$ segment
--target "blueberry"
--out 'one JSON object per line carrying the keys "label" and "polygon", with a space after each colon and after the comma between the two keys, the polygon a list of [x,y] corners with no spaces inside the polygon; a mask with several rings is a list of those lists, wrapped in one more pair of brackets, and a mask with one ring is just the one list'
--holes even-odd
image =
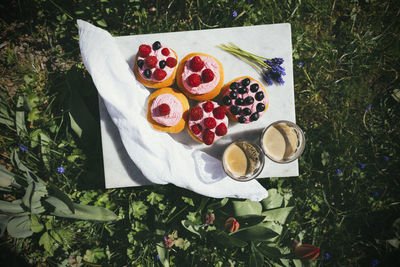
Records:
{"label": "blueberry", "polygon": [[245,104],[250,105],[254,103],[254,98],[251,96],[247,96],[249,97],[246,97],[244,101],[245,101]]}
{"label": "blueberry", "polygon": [[150,78],[152,74],[152,73],[150,69],[146,69],[143,73],[146,78]]}
{"label": "blueberry", "polygon": [[237,96],[236,92],[232,91],[230,93],[230,98],[235,99],[237,98]]}
{"label": "blueberry", "polygon": [[152,46],[153,50],[157,50],[161,48],[161,43],[159,41],[155,41],[157,42],[154,42]]}
{"label": "blueberry", "polygon": [[245,123],[246,122],[246,118],[244,116],[240,116],[238,119],[238,122],[241,123]]}
{"label": "blueberry", "polygon": [[248,92],[248,91],[247,87],[241,87],[238,89],[238,93],[240,94],[244,94]]}
{"label": "blueberry", "polygon": [[259,87],[260,86],[256,83],[252,84],[250,87],[250,91],[254,93],[258,91]]}
{"label": "blueberry", "polygon": [[236,115],[240,113],[241,109],[240,107],[236,106],[231,106],[230,108],[230,112],[234,115]]}
{"label": "blueberry", "polygon": [[144,64],[144,60],[137,60],[137,65],[141,70]]}
{"label": "blueberry", "polygon": [[257,121],[259,118],[259,114],[257,112],[253,113],[250,117],[250,121]]}
{"label": "blueberry", "polygon": [[241,83],[243,86],[248,86],[250,83],[250,79],[248,78],[246,78],[242,80]]}
{"label": "blueberry", "polygon": [[227,106],[230,106],[231,104],[231,98],[228,96],[224,96],[222,100],[223,104]]}
{"label": "blueberry", "polygon": [[250,115],[251,114],[251,110],[248,108],[244,108],[242,111],[243,114],[246,115]]}
{"label": "blueberry", "polygon": [[159,63],[159,65],[160,69],[161,69],[165,68],[166,64],[166,61],[165,60],[161,60]]}
{"label": "blueberry", "polygon": [[234,82],[230,84],[230,89],[233,90],[237,90],[239,88],[239,84],[240,83]]}
{"label": "blueberry", "polygon": [[235,101],[235,105],[238,105],[239,106],[244,104],[244,100],[240,98],[237,98]]}
{"label": "blueberry", "polygon": [[260,112],[264,111],[265,109],[265,105],[262,103],[258,103],[256,107],[257,111]]}
{"label": "blueberry", "polygon": [[258,92],[257,94],[256,92],[255,98],[257,101],[261,101],[264,97],[264,93],[262,92]]}

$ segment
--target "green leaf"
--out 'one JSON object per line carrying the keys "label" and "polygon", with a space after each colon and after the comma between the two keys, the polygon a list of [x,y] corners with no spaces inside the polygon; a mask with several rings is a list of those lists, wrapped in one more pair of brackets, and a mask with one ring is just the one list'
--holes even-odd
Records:
{"label": "green leaf", "polygon": [[47,252],[51,255],[53,255],[56,248],[53,243],[54,243],[54,241],[51,237],[48,232],[44,232],[40,238],[39,241],[39,245],[43,246],[46,251]]}
{"label": "green leaf", "polygon": [[42,159],[44,164],[48,170],[50,169],[49,164],[50,149],[49,145],[50,139],[45,133],[41,132],[39,133],[40,141],[41,153]]}
{"label": "green leaf", "polygon": [[107,27],[107,24],[104,19],[100,19],[102,20],[98,20],[96,21],[99,26],[103,27]]}
{"label": "green leaf", "polygon": [[34,185],[34,183],[30,183],[27,188],[24,196],[22,199],[23,204],[28,208],[30,208],[31,204],[31,197],[33,193]]}
{"label": "green leaf", "polygon": [[143,201],[133,201],[130,206],[129,211],[129,215],[134,215],[132,216],[138,219],[139,219],[147,213],[147,211],[148,207],[145,205]]}
{"label": "green leaf", "polygon": [[389,244],[397,249],[399,248],[400,244],[400,240],[396,238],[391,239],[387,240],[387,241]]}
{"label": "green leaf", "polygon": [[101,259],[105,258],[106,256],[103,249],[101,248],[95,248],[91,250],[86,250],[86,251],[85,255],[83,259],[88,262],[92,263],[96,263]]}
{"label": "green leaf", "polygon": [[53,196],[49,196],[44,200],[48,203],[57,209],[61,212],[62,212],[66,214],[72,214],[73,212],[68,206],[68,205],[63,202],[63,201]]}
{"label": "green leaf", "polygon": [[74,204],[68,196],[62,191],[59,188],[52,184],[50,184],[49,186],[48,184],[48,189],[49,195],[51,195],[57,198],[63,202],[68,208],[71,212],[74,212]]}
{"label": "green leaf", "polygon": [[169,254],[168,249],[166,249],[163,243],[164,242],[160,242],[156,244],[156,248],[159,258],[159,260],[164,267],[169,267]]}
{"label": "green leaf", "polygon": [[27,132],[25,121],[25,111],[23,110],[24,106],[24,98],[23,96],[19,96],[18,98],[16,108],[17,106],[16,117],[15,121],[16,125],[17,135],[21,137],[23,137]]}
{"label": "green leaf", "polygon": [[217,241],[218,242],[225,246],[234,247],[244,247],[248,245],[247,242],[244,241],[234,237],[226,233],[227,232],[219,231],[215,236],[215,237]]}
{"label": "green leaf", "polygon": [[255,215],[246,215],[244,216],[236,216],[235,219],[240,223],[240,227],[245,228],[253,226],[263,222],[266,217],[265,216]]}
{"label": "green leaf", "polygon": [[0,236],[3,236],[4,233],[7,228],[7,225],[9,221],[12,217],[2,214],[0,214]]}
{"label": "green leaf", "polygon": [[295,267],[302,267],[303,265],[302,261],[299,259],[294,259],[292,260]]}
{"label": "green leaf", "polygon": [[118,217],[115,213],[111,211],[101,207],[92,206],[79,204],[74,203],[74,206],[75,212],[71,214],[66,214],[57,209],[54,210],[51,214],[55,216],[58,216],[66,218],[85,220],[105,221],[109,221],[116,220]]}
{"label": "green leaf", "polygon": [[251,244],[251,252],[249,262],[249,266],[260,267],[264,266],[264,256],[259,252],[258,251],[252,241]]}
{"label": "green leaf", "polygon": [[211,203],[207,208],[211,210],[219,209],[219,208],[223,207],[228,203],[229,199],[230,198],[223,198],[223,199],[214,203]]}
{"label": "green leaf", "polygon": [[194,203],[192,198],[182,196],[183,201],[189,205],[192,206],[194,206]]}
{"label": "green leaf", "polygon": [[279,224],[272,221],[266,221],[260,224],[260,225],[264,227],[268,228],[279,234],[281,234],[283,229],[283,226]]}
{"label": "green leaf", "polygon": [[79,137],[83,136],[82,135],[82,130],[75,120],[70,112],[68,112],[70,120],[70,124],[71,128],[78,136]]}
{"label": "green leaf", "polygon": [[10,202],[6,201],[0,200],[0,210],[4,213],[11,213],[13,214],[22,213],[26,211],[21,207],[21,202],[19,201]]}
{"label": "green leaf", "polygon": [[35,233],[38,233],[42,231],[44,229],[44,225],[41,223],[39,221],[36,215],[32,214],[31,215],[31,228],[30,226],[31,230]]}
{"label": "green leaf", "polygon": [[30,228],[31,224],[30,217],[27,215],[19,217],[13,217],[8,223],[7,228],[7,232],[12,236],[16,238],[25,238],[31,236],[33,233]]}
{"label": "green leaf", "polygon": [[240,229],[236,232],[229,234],[232,236],[239,239],[246,241],[253,241],[257,240],[261,241],[271,239],[279,235],[277,233],[270,229],[262,226],[260,225],[256,225],[258,226],[253,226],[248,228]]}
{"label": "green leaf", "polygon": [[182,220],[181,222],[184,227],[189,231],[200,236],[200,237],[204,237],[205,233],[205,231],[203,227],[202,226],[195,223],[189,220]]}
{"label": "green leaf", "polygon": [[274,244],[262,243],[257,247],[257,248],[259,252],[263,254],[266,258],[271,259],[278,259],[282,257],[282,255],[279,249],[275,247],[274,248]]}
{"label": "green leaf", "polygon": [[283,195],[279,194],[277,190],[278,189],[273,188],[268,190],[268,197],[262,200],[261,203],[264,211],[265,210],[270,209],[279,208],[282,206],[283,200],[284,199]]}
{"label": "green leaf", "polygon": [[289,215],[293,207],[284,207],[286,208],[281,208],[270,210],[265,211],[261,214],[264,216],[266,216],[266,220],[269,221],[275,221],[281,223],[279,224],[284,224],[288,215]]}
{"label": "green leaf", "polygon": [[262,211],[262,205],[258,202],[246,200],[244,201],[232,201],[233,214],[232,212],[233,217],[240,216],[255,214],[256,215],[260,215]]}
{"label": "green leaf", "polygon": [[163,198],[164,196],[160,194],[154,193],[156,192],[152,192],[146,197],[148,198],[146,198],[148,202],[152,205],[159,203]]}

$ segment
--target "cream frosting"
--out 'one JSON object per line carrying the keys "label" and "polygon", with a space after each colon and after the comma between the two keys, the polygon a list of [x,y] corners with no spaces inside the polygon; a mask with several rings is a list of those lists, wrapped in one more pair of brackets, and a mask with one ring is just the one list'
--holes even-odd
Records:
{"label": "cream frosting", "polygon": [[[191,131],[192,134],[202,141],[203,141],[203,133],[206,128],[204,124],[204,119],[207,118],[211,117],[215,119],[216,121],[216,127],[212,129],[209,130],[215,133],[216,128],[221,122],[222,124],[223,122],[228,129],[228,117],[225,115],[223,119],[221,120],[214,117],[213,112],[213,111],[210,112],[206,112],[202,105],[206,102],[202,102],[197,105],[201,107],[203,111],[203,117],[199,120],[194,121],[190,117],[189,119],[188,126],[190,130],[192,126],[198,124],[202,127],[202,131],[198,134],[197,135],[195,134]],[[214,142],[222,137],[215,134],[214,141]],[[211,101],[214,105],[214,109],[218,107],[219,107],[218,103]]]}
{"label": "cream frosting", "polygon": [[[154,99],[151,105],[151,115],[153,120],[162,125],[167,126],[173,126],[177,124],[181,119],[183,114],[183,108],[181,102],[174,95],[170,94],[161,94]],[[165,116],[160,115],[158,108],[161,104],[168,104],[170,108],[170,113],[167,115],[163,115]]]}
{"label": "cream frosting", "polygon": [[[190,66],[190,62],[193,57],[187,60],[185,64],[184,69],[182,72],[182,81],[183,85],[187,91],[188,91],[192,94],[197,95],[205,94],[211,91],[216,87],[220,80],[219,67],[219,65],[216,60],[210,57],[203,56],[199,55],[199,56],[204,63],[204,67],[200,71],[196,72],[193,71]],[[202,83],[198,86],[197,87],[193,87],[189,84],[187,79],[191,74],[196,73],[201,76],[201,72],[205,69],[209,69],[213,71],[214,75],[214,79],[211,81],[207,83]]]}
{"label": "cream frosting", "polygon": [[[172,74],[177,65],[172,68],[171,68],[166,65],[163,69],[166,73],[167,74],[164,79],[160,80],[155,79],[153,74],[156,69],[159,68],[159,63],[161,60],[165,60],[165,62],[168,57],[171,57],[177,59],[174,53],[171,49],[168,48],[169,49],[170,53],[168,56],[164,56],[161,52],[163,48],[167,48],[167,47],[163,46],[157,50],[154,51],[153,48],[148,56],[156,56],[157,60],[157,64],[155,68],[151,68],[152,75],[150,79],[145,77],[143,73],[148,68],[146,64],[146,62],[141,69],[138,66],[138,72],[141,77],[146,80],[154,82],[161,82],[169,78]],[[144,63],[146,58],[139,55],[138,56],[137,60],[144,60]]]}

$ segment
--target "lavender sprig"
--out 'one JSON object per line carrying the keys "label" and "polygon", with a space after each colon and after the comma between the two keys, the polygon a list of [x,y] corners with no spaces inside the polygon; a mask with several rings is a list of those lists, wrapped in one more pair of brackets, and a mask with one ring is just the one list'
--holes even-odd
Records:
{"label": "lavender sprig", "polygon": [[245,61],[251,65],[258,71],[259,71],[261,75],[268,85],[273,85],[274,82],[279,85],[283,85],[284,81],[282,76],[286,75],[285,69],[282,65],[285,60],[282,58],[271,58],[273,59],[263,57],[244,50],[240,48],[232,43],[229,43],[229,45],[223,44],[219,45],[220,48],[238,57],[242,60]]}

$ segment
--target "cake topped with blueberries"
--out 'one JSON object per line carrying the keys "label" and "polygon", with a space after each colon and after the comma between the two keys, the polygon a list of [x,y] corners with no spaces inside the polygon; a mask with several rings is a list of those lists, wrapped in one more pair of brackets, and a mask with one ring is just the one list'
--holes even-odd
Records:
{"label": "cake topped with blueberries", "polygon": [[259,120],[268,107],[269,101],[268,96],[265,89],[259,81],[247,76],[237,78],[225,85],[223,89],[222,100],[222,105],[227,106],[227,114],[233,121],[245,124]]}

